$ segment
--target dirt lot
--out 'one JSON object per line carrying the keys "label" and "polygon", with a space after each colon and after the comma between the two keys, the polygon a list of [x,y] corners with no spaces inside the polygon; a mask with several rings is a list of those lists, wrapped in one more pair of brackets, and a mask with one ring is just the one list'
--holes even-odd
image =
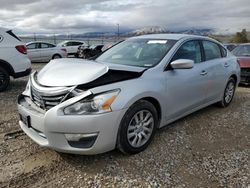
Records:
{"label": "dirt lot", "polygon": [[[227,109],[222,109],[215,106],[211,106],[180,120],[157,132],[154,140],[147,150],[139,154],[131,156],[126,156],[117,151],[113,151],[105,154],[93,156],[80,156],[65,154],[60,154],[54,151],[40,147],[21,132],[17,122],[19,118],[16,107],[16,96],[24,90],[27,78],[12,81],[12,87],[6,92],[0,94],[0,187],[136,187],[244,187],[250,187],[250,88],[244,87],[238,88],[233,103]],[[45,64],[34,64],[32,69],[39,69]]]}

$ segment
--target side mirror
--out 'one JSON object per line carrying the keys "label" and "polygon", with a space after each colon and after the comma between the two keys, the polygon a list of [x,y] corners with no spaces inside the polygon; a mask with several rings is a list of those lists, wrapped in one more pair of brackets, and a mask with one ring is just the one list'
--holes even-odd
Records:
{"label": "side mirror", "polygon": [[178,59],[170,63],[171,67],[174,69],[189,69],[193,68],[194,64],[194,61],[193,60],[185,59]]}

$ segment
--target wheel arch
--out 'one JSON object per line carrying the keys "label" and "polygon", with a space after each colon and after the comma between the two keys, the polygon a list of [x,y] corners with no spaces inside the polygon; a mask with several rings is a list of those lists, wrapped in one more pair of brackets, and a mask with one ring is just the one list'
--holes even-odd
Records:
{"label": "wheel arch", "polygon": [[52,58],[53,60],[55,56],[60,56],[61,59],[62,57],[63,56],[58,53],[54,53],[56,54],[53,54]]}
{"label": "wheel arch", "polygon": [[145,97],[140,99],[141,100],[145,100],[153,104],[156,109],[158,115],[158,119],[159,123],[158,122],[157,129],[160,125],[160,124],[162,117],[162,111],[161,106],[159,102],[156,98],[152,97]]}
{"label": "wheel arch", "polygon": [[13,76],[15,72],[14,71],[13,67],[7,62],[1,59],[0,60],[0,67],[4,68],[11,76]]}
{"label": "wheel arch", "polygon": [[237,84],[238,80],[238,79],[236,75],[234,74],[233,74],[229,77],[234,79]]}

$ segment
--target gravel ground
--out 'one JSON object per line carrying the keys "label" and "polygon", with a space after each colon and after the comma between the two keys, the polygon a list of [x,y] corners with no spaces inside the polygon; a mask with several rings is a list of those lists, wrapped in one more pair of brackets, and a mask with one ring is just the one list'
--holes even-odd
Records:
{"label": "gravel ground", "polygon": [[[250,87],[238,87],[234,100],[230,106],[224,109],[214,106],[210,106],[178,121],[162,129],[156,133],[155,138],[148,148],[140,154],[129,156],[124,155],[117,151],[113,151],[108,153],[92,156],[85,156],[62,154],[56,152],[39,146],[22,133],[18,125],[18,115],[16,105],[16,101],[17,95],[23,91],[26,85],[27,77],[22,79],[12,81],[12,87],[6,92],[0,94],[0,187],[223,187],[250,188]],[[45,64],[33,64],[33,69],[38,70]]]}

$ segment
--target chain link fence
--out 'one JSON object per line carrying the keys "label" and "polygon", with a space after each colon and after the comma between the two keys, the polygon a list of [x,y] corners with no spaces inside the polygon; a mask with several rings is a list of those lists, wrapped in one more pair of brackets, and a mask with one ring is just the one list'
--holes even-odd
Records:
{"label": "chain link fence", "polygon": [[99,37],[95,38],[89,37],[78,38],[74,37],[60,37],[55,35],[53,36],[38,36],[34,35],[34,37],[30,37],[20,36],[19,38],[25,43],[36,41],[39,41],[48,42],[56,45],[57,44],[64,41],[68,41],[72,40],[83,41],[87,43],[89,45],[102,44],[113,43],[117,42],[121,40],[123,40],[123,38],[119,37],[121,38],[115,37],[111,38]]}

